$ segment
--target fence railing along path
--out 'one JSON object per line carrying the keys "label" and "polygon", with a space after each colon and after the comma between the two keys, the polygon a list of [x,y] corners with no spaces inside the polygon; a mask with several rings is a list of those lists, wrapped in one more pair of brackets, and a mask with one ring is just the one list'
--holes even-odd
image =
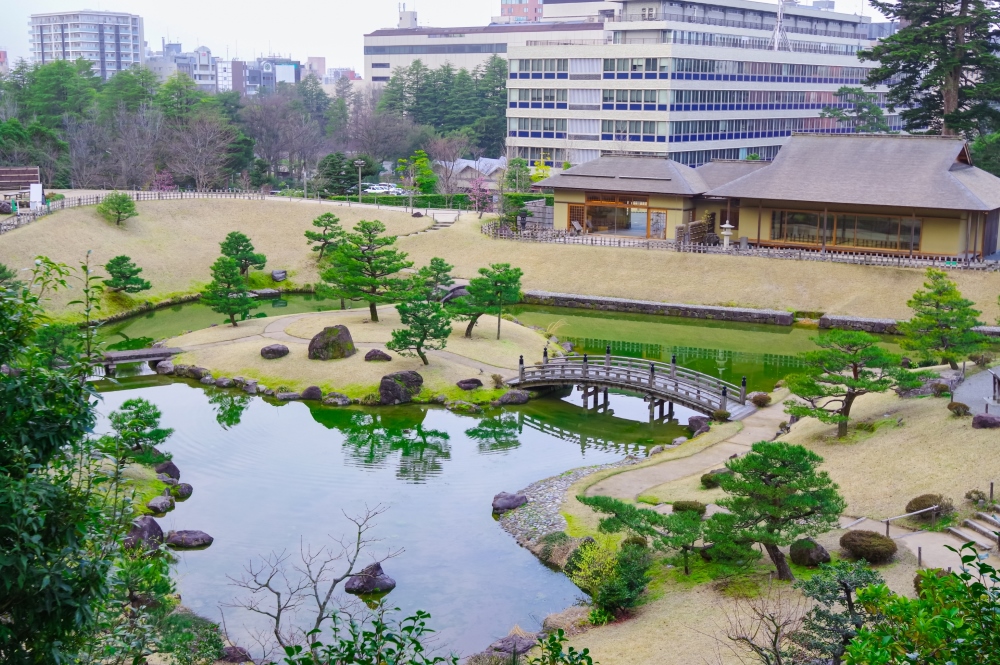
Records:
{"label": "fence railing along path", "polygon": [[905,254],[801,248],[780,248],[765,246],[752,246],[742,247],[738,244],[731,244],[727,249],[720,245],[711,245],[605,234],[572,234],[566,231],[551,229],[537,230],[531,229],[519,230],[501,222],[487,222],[481,226],[481,232],[491,238],[521,242],[531,242],[673,251],[683,253],[688,253],[826,262],[891,267],[919,268],[935,267],[990,272],[1000,272],[1000,262],[950,256],[922,254],[912,256]]}
{"label": "fence railing along path", "polygon": [[518,376],[507,381],[508,385],[519,388],[576,385],[592,388],[611,388],[637,392],[651,399],[679,404],[708,415],[717,410],[727,410],[735,420],[753,411],[753,407],[747,405],[745,376],[742,387],[693,370],[677,366],[675,358],[669,363],[616,356],[609,354],[593,359],[588,356],[564,358],[549,361],[546,353],[540,365],[525,366],[522,357],[519,365]]}

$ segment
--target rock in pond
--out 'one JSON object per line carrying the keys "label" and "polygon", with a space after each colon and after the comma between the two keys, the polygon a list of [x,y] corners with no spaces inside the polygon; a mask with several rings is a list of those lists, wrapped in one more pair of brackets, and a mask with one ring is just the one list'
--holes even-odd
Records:
{"label": "rock in pond", "polygon": [[310,386],[303,390],[300,396],[301,400],[321,400],[323,396],[322,390],[317,386]]}
{"label": "rock in pond", "polygon": [[342,325],[335,325],[324,329],[312,338],[308,347],[308,358],[315,360],[328,360],[346,358],[355,354],[356,350],[352,337],[347,327]]}
{"label": "rock in pond", "polygon": [[250,292],[253,294],[259,299],[275,299],[280,298],[281,292],[276,289],[265,288],[263,289],[256,289]]}
{"label": "rock in pond", "polygon": [[210,375],[210,371],[208,369],[199,367],[188,367],[186,372],[188,377],[199,380],[206,376]]}
{"label": "rock in pond", "polygon": [[273,270],[271,273],[272,280],[276,282],[281,282],[287,279],[287,270]]}
{"label": "rock in pond", "polygon": [[685,437],[677,437],[672,441],[671,445],[677,446],[682,444],[688,441],[689,440]]}
{"label": "rock in pond", "polygon": [[359,573],[350,577],[343,588],[348,593],[356,595],[378,593],[386,593],[393,590],[396,586],[396,582],[392,578],[385,574],[379,562],[366,567]]}
{"label": "rock in pond", "polygon": [[282,344],[272,344],[261,348],[260,353],[261,357],[265,359],[277,359],[285,356],[289,354],[289,350],[288,347]]}
{"label": "rock in pond", "polygon": [[457,413],[482,413],[482,408],[475,404],[468,402],[458,400],[446,402],[445,406],[448,410]]}
{"label": "rock in pond", "polygon": [[467,391],[482,387],[483,385],[482,381],[477,378],[471,378],[458,381],[456,384],[460,389]]}
{"label": "rock in pond", "polygon": [[657,445],[650,449],[648,455],[651,456],[664,452],[665,449],[663,445]]}
{"label": "rock in pond", "polygon": [[351,399],[342,393],[332,392],[327,394],[323,400],[323,404],[329,406],[347,406],[351,404]]}
{"label": "rock in pond", "polygon": [[174,373],[175,369],[173,363],[169,360],[164,360],[157,363],[155,369],[156,373],[160,375],[169,375]]}
{"label": "rock in pond", "polygon": [[215,381],[211,375],[206,375],[201,378],[199,382],[206,385],[214,385]]}
{"label": "rock in pond", "polygon": [[177,480],[163,473],[156,474],[156,479],[168,485],[172,486],[178,484]]}
{"label": "rock in pond", "polygon": [[124,540],[125,547],[130,549],[140,547],[152,549],[158,547],[163,541],[163,533],[161,528],[154,518],[147,516],[143,516],[133,520],[129,533]]}
{"label": "rock in pond", "polygon": [[538,645],[537,635],[533,633],[527,633],[525,634],[512,634],[498,640],[491,644],[487,652],[495,655],[510,656],[515,653],[520,656],[525,654]]}
{"label": "rock in pond", "polygon": [[168,495],[163,495],[152,498],[145,506],[157,514],[164,514],[169,511],[174,509],[175,505],[175,501],[173,497]]}
{"label": "rock in pond", "polygon": [[689,417],[688,422],[688,427],[692,432],[696,432],[705,427],[710,425],[710,417],[698,415]]}
{"label": "rock in pond", "polygon": [[415,371],[400,371],[383,376],[379,384],[380,405],[391,405],[407,403],[411,401],[413,396],[419,393],[423,382],[423,377]]}
{"label": "rock in pond", "polygon": [[368,362],[374,362],[391,361],[392,359],[389,354],[379,349],[371,349],[365,354],[364,360]]}
{"label": "rock in pond", "polygon": [[174,549],[192,549],[208,547],[215,539],[203,531],[195,530],[179,530],[177,531],[169,531],[166,537],[165,543],[170,547]]}
{"label": "rock in pond", "polygon": [[230,378],[226,377],[221,377],[215,380],[215,386],[221,388],[230,388],[234,386],[234,380]]}
{"label": "rock in pond", "polygon": [[179,483],[176,485],[168,488],[171,496],[178,501],[183,501],[189,498],[193,492],[193,486],[187,483]]}
{"label": "rock in pond", "polygon": [[284,401],[288,401],[297,400],[301,398],[300,394],[296,392],[279,392],[274,395],[276,399]]}
{"label": "rock in pond", "polygon": [[244,392],[249,394],[254,395],[258,393],[258,385],[256,381],[251,380],[246,382],[245,382],[242,388]]}
{"label": "rock in pond", "polygon": [[177,466],[171,461],[166,461],[155,466],[154,469],[157,474],[164,474],[174,479],[179,481],[180,477],[180,472]]}
{"label": "rock in pond", "polygon": [[526,495],[522,494],[513,494],[505,492],[501,492],[494,496],[492,507],[494,513],[500,513],[520,507],[528,502]]}
{"label": "rock in pond", "polygon": [[530,395],[527,391],[515,389],[507,392],[497,400],[501,405],[517,405],[526,404],[530,399]]}
{"label": "rock in pond", "polygon": [[976,429],[991,429],[1000,428],[1000,417],[996,416],[997,415],[982,413],[984,414],[976,414],[973,418],[972,427]]}
{"label": "rock in pond", "polygon": [[792,543],[789,550],[789,556],[793,563],[802,566],[813,568],[817,567],[821,564],[828,563],[832,560],[828,551],[821,545],[811,538],[803,538]]}

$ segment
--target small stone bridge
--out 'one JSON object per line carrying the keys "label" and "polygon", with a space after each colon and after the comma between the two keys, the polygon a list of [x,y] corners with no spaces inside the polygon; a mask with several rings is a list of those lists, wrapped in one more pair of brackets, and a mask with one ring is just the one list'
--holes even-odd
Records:
{"label": "small stone bridge", "polygon": [[164,360],[168,360],[174,356],[181,353],[183,349],[175,348],[148,348],[144,349],[121,351],[108,351],[103,354],[102,364],[106,376],[110,377],[114,376],[117,365],[126,363],[147,362],[153,370],[157,363]]}
{"label": "small stone bridge", "polygon": [[747,400],[746,379],[738,386],[699,372],[677,366],[675,357],[668,363],[626,357],[612,356],[609,349],[603,358],[577,357],[549,360],[546,351],[541,365],[525,367],[522,356],[520,360],[518,376],[507,381],[508,386],[526,389],[559,386],[578,386],[584,391],[584,407],[592,396],[596,408],[599,393],[603,392],[604,403],[608,400],[607,392],[609,388],[643,394],[649,404],[650,418],[654,418],[654,410],[658,407],[662,418],[665,404],[671,413],[675,403],[705,414],[720,410],[728,411],[734,421],[740,419],[756,410]]}

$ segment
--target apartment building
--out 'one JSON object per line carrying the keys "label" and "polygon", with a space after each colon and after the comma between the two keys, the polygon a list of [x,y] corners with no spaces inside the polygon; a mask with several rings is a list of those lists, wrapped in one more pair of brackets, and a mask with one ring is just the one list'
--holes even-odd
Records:
{"label": "apartment building", "polygon": [[267,56],[250,62],[234,60],[230,63],[231,89],[239,92],[244,95],[252,95],[260,93],[274,92],[279,83],[288,83],[292,84],[300,82],[303,74],[303,68],[301,62],[278,56]]}
{"label": "apartment building", "polygon": [[106,80],[118,72],[145,63],[143,20],[141,16],[125,13],[83,10],[84,11],[32,14],[29,23],[29,45],[33,62],[43,64],[56,60],[74,61],[80,58],[94,62],[94,71]]}
{"label": "apartment building", "polygon": [[[605,18],[604,30],[582,40],[535,40],[509,48],[508,155],[555,165],[584,163],[605,154],[656,155],[694,166],[716,159],[773,158],[793,132],[850,133],[854,128],[820,116],[822,108],[840,104],[834,93],[842,86],[860,86],[870,66],[859,61],[856,52],[868,44],[869,18],[817,8],[785,4],[781,31],[776,33],[777,5],[749,0],[671,1],[623,0],[616,15]],[[888,115],[890,126],[899,128],[899,117]],[[884,103],[886,88],[875,89]]]}
{"label": "apartment building", "polygon": [[501,0],[501,16],[507,19],[511,22],[537,22],[542,20],[543,8],[543,4],[542,0]]}

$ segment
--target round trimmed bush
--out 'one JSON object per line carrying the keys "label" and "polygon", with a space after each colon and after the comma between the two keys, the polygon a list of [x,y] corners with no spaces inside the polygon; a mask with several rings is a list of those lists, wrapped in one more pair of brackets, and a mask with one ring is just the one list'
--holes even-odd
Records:
{"label": "round trimmed bush", "polygon": [[723,409],[719,409],[712,412],[712,419],[718,422],[724,422],[728,421],[731,415],[730,412]]}
{"label": "round trimmed bush", "polygon": [[924,494],[910,500],[906,505],[905,512],[910,513],[921,510],[925,510],[934,506],[938,506],[938,510],[928,511],[914,517],[921,519],[929,519],[949,513],[953,511],[953,505],[951,499],[946,498],[939,494]]}
{"label": "round trimmed bush", "polygon": [[681,501],[675,501],[672,505],[673,511],[674,513],[683,512],[693,512],[699,515],[704,515],[706,511],[706,505],[698,501],[687,501],[683,500]]}
{"label": "round trimmed bush", "polygon": [[731,471],[727,469],[716,469],[702,475],[700,481],[702,485],[705,489],[712,489],[717,488],[721,485],[719,477],[720,475],[731,473]]}
{"label": "round trimmed bush", "polygon": [[948,410],[954,415],[959,417],[970,416],[970,407],[964,403],[952,401],[947,406]]}
{"label": "round trimmed bush", "polygon": [[766,393],[756,393],[751,397],[751,401],[755,406],[759,408],[763,408],[769,405],[772,400],[770,395]]}
{"label": "round trimmed bush", "polygon": [[978,367],[986,367],[995,360],[994,354],[989,352],[984,352],[980,353],[970,354],[969,359],[975,363]]}
{"label": "round trimmed bush", "polygon": [[621,546],[623,548],[627,546],[640,547],[645,548],[649,546],[646,537],[635,534],[626,538],[622,541]]}
{"label": "round trimmed bush", "polygon": [[874,564],[890,562],[897,551],[897,544],[892,539],[873,531],[860,530],[846,532],[840,539],[840,546],[854,558],[863,559],[869,563]]}
{"label": "round trimmed bush", "polygon": [[932,392],[935,397],[944,397],[945,395],[950,393],[950,389],[948,385],[944,383],[937,382],[931,385]]}

